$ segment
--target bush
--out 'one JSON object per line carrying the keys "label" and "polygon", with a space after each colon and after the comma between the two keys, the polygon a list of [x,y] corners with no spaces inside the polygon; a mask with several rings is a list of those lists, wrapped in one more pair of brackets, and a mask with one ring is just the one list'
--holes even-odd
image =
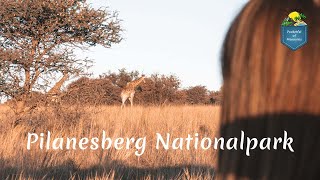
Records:
{"label": "bush", "polygon": [[[141,83],[136,89],[134,101],[135,104],[144,105],[153,105],[176,104],[221,104],[221,95],[220,91],[216,91],[212,92],[207,90],[205,86],[200,86],[190,87],[187,89],[180,89],[181,80],[178,77],[170,75],[153,74],[145,79],[145,83]],[[121,100],[120,95],[122,90],[126,85],[129,82],[140,77],[140,73],[136,71],[127,72],[125,69],[120,69],[118,73],[113,72],[109,72],[99,76],[98,78],[93,78],[83,77],[68,85],[63,97],[62,96],[62,101],[69,104],[80,103],[90,105],[121,105]]]}

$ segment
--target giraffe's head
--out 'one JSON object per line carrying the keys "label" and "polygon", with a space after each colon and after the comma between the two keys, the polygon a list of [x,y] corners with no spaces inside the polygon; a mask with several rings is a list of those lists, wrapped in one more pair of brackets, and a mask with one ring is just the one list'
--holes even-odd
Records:
{"label": "giraffe's head", "polygon": [[141,77],[143,83],[147,82],[145,80],[145,75],[143,73]]}

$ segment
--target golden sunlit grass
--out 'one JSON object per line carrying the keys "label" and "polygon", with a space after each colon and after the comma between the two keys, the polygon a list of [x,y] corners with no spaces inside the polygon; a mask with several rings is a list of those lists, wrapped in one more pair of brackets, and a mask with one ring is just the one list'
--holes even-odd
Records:
{"label": "golden sunlit grass", "polygon": [[[156,133],[160,133],[165,137],[166,133],[170,133],[174,137],[185,137],[189,134],[199,133],[199,137],[215,137],[217,133],[220,107],[210,106],[177,106],[155,107],[142,107],[126,108],[122,110],[118,107],[110,106],[89,107],[77,106],[65,106],[58,109],[50,108],[40,108],[34,113],[29,115],[18,126],[12,127],[14,116],[8,107],[0,106],[0,138],[1,142],[0,149],[0,177],[8,177],[12,179],[38,179],[45,178],[76,179],[80,178],[87,179],[117,179],[121,178],[158,179],[212,179],[214,166],[217,159],[217,152],[212,148],[208,150],[197,150],[193,149],[187,150],[167,150],[155,148]],[[104,129],[110,138],[123,137],[147,137],[147,146],[143,155],[138,158],[135,154],[136,148],[117,150],[113,149],[107,150],[41,150],[33,144],[30,151],[26,149],[28,132],[43,133],[50,131],[52,135],[51,139],[58,137],[100,137]]]}

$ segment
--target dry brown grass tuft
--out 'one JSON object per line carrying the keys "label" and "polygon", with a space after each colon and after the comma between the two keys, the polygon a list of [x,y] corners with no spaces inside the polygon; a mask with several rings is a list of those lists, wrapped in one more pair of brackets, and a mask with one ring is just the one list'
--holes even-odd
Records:
{"label": "dry brown grass tuft", "polygon": [[[141,107],[127,108],[122,110],[116,106],[82,107],[78,106],[55,109],[41,108],[26,117],[21,124],[13,128],[12,124],[14,117],[9,108],[0,106],[0,138],[1,142],[0,149],[0,177],[12,179],[53,179],[117,179],[121,178],[148,179],[212,179],[214,166],[217,159],[217,153],[213,148],[206,150],[155,150],[155,132],[163,134],[168,133],[175,137],[185,137],[189,134],[199,133],[199,137],[204,136],[214,137],[217,133],[220,108],[212,106],[179,106],[157,107]],[[41,150],[33,145],[30,151],[26,150],[27,139],[26,135],[29,131],[38,133],[52,131],[53,137],[100,137],[103,129],[111,137],[147,137],[147,147],[144,154],[139,157],[134,155],[135,149],[123,150],[70,150]]]}

